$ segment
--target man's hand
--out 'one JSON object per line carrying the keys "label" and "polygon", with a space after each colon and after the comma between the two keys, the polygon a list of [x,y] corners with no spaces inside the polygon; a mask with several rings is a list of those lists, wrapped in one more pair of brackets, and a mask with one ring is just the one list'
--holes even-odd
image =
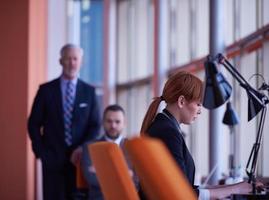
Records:
{"label": "man's hand", "polygon": [[71,155],[70,161],[75,165],[76,165],[80,162],[82,155],[82,147],[79,147],[73,151]]}

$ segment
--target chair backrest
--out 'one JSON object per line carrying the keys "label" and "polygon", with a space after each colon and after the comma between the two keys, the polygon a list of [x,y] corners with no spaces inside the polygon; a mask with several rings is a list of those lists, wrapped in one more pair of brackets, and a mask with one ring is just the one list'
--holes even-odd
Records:
{"label": "chair backrest", "polygon": [[96,171],[97,176],[99,183],[101,187],[101,190],[106,200],[139,200],[138,194],[129,172],[128,167],[122,152],[118,145],[110,142],[99,142],[88,145],[88,147],[91,158]]}
{"label": "chair backrest", "polygon": [[150,200],[166,200],[170,199],[183,200],[193,200],[197,199],[197,198],[192,188],[172,157],[166,146],[159,140],[145,137],[141,137],[125,141],[125,146],[135,170],[139,178],[142,189],[146,195]]}
{"label": "chair backrest", "polygon": [[84,177],[81,166],[81,162],[78,162],[76,165],[76,185],[77,189],[88,189],[89,186],[88,185]]}
{"label": "chair backrest", "polygon": [[83,175],[81,166],[81,162],[78,162],[76,165],[76,189],[73,193],[73,195],[72,195],[74,200],[81,200],[88,199],[88,195],[89,187]]}

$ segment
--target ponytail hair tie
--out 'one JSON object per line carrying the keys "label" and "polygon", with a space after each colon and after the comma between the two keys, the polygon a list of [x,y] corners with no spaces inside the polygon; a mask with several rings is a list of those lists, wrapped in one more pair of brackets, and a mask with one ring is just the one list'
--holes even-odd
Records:
{"label": "ponytail hair tie", "polygon": [[163,96],[160,96],[161,101],[165,100]]}

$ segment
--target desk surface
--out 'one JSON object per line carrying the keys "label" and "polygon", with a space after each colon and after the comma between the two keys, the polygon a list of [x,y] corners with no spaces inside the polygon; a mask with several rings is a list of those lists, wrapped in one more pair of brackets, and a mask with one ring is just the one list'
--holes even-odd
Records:
{"label": "desk surface", "polygon": [[268,193],[266,194],[233,194],[231,198],[233,200],[269,200],[269,195]]}

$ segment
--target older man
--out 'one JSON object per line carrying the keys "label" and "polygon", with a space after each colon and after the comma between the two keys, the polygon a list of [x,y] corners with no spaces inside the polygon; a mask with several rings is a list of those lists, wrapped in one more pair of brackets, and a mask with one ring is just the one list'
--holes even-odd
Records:
{"label": "older man", "polygon": [[98,135],[100,126],[99,107],[96,100],[95,89],[78,78],[78,74],[81,66],[83,51],[80,47],[72,44],[68,44],[63,46],[60,52],[60,63],[62,67],[62,73],[60,77],[47,83],[41,85],[36,95],[28,122],[28,130],[32,143],[33,151],[36,157],[41,159],[43,172],[43,186],[44,200],[61,200],[72,199],[72,195],[75,190],[75,168],[74,164],[80,159],[82,151],[82,144],[93,139]]}

